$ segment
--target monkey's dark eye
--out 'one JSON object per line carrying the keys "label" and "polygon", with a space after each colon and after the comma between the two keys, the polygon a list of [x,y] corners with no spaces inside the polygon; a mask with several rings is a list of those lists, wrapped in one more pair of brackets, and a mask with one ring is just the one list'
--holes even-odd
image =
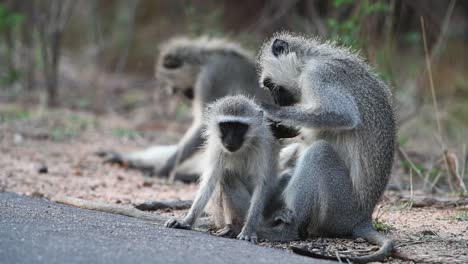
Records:
{"label": "monkey's dark eye", "polygon": [[275,57],[277,57],[281,54],[285,54],[289,52],[289,47],[288,43],[284,41],[279,39],[275,39],[272,46],[272,52]]}
{"label": "monkey's dark eye", "polygon": [[181,67],[183,63],[183,61],[179,58],[175,56],[171,55],[168,55],[164,57],[163,62],[163,67],[164,67],[168,69],[175,69]]}

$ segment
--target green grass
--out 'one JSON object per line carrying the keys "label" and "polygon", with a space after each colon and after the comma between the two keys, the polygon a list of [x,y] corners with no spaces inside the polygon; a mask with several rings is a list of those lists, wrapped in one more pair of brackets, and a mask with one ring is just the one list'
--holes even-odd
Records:
{"label": "green grass", "polygon": [[462,221],[468,221],[468,211],[464,211],[460,212],[453,216],[452,217],[453,220]]}
{"label": "green grass", "polygon": [[374,219],[373,222],[373,226],[375,230],[380,231],[385,233],[389,233],[390,231],[394,229],[394,227],[388,223],[382,220],[378,219]]}
{"label": "green grass", "polygon": [[124,137],[128,138],[133,139],[140,137],[141,137],[141,135],[138,131],[130,129],[118,128],[112,130],[112,134],[117,137],[120,138],[124,138]]}
{"label": "green grass", "polygon": [[31,115],[29,111],[20,108],[16,106],[8,106],[6,107],[2,107],[0,110],[0,122],[7,122],[27,120],[31,118]]}
{"label": "green grass", "polygon": [[92,117],[62,110],[41,110],[33,109],[27,110],[17,105],[2,105],[0,108],[0,123],[15,123],[20,127],[31,127],[47,131],[48,138],[52,140],[60,141],[72,138],[77,136],[84,131],[91,127],[97,127],[98,125],[97,121]]}

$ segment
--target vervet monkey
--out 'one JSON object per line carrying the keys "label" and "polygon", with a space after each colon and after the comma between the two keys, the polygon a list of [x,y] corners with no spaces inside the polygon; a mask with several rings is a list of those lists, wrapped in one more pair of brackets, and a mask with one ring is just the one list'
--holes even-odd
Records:
{"label": "vervet monkey", "polygon": [[[270,91],[276,104],[263,106],[268,117],[286,125],[300,127],[302,135],[310,139],[307,148],[302,152],[289,182],[283,193],[285,205],[285,209],[278,213],[271,226],[259,232],[259,236],[274,241],[288,241],[311,235],[324,236],[345,236],[360,237],[381,247],[378,251],[369,255],[348,259],[353,262],[367,262],[379,260],[390,254],[394,243],[391,239],[376,231],[372,225],[372,213],[385,189],[389,179],[393,162],[396,130],[391,91],[359,56],[345,48],[287,32],[276,34],[263,45],[258,57],[261,86]],[[295,251],[304,254],[303,250]]]}
{"label": "vervet monkey", "polygon": [[274,136],[269,122],[264,116],[260,107],[251,100],[243,96],[229,96],[218,100],[207,107],[205,118],[206,128],[205,133],[206,139],[206,157],[209,161],[208,166],[202,175],[199,190],[188,214],[181,220],[172,219],[167,222],[166,227],[189,229],[205,209],[213,217],[217,227],[222,230],[217,233],[222,236],[238,237],[240,239],[257,243],[257,228],[262,219],[263,212],[277,188],[278,176],[277,176],[280,145],[278,141]]}
{"label": "vervet monkey", "polygon": [[[132,167],[141,168],[148,168],[155,171],[153,175],[167,177],[172,173],[172,178],[178,178],[175,174],[177,166],[192,157],[203,144],[202,131],[203,109],[210,103],[224,96],[240,94],[251,97],[262,103],[273,103],[272,98],[268,91],[259,88],[254,59],[250,54],[236,43],[222,39],[201,37],[197,39],[178,38],[170,40],[162,46],[156,68],[156,79],[166,87],[171,93],[179,95],[192,101],[193,122],[191,126],[179,142],[177,147],[165,147],[162,152],[160,147],[152,148],[134,153],[121,153],[110,151],[99,153],[108,161],[118,163],[124,163]],[[182,178],[190,180],[196,180],[201,168],[192,169],[194,176]]]}

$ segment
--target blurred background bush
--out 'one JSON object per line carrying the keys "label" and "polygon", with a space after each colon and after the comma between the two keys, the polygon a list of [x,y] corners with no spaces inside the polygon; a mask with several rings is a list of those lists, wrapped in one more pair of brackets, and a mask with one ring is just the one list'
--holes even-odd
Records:
{"label": "blurred background bush", "polygon": [[[188,107],[165,95],[153,76],[159,45],[170,37],[185,35],[195,37],[203,35],[226,37],[239,42],[254,54],[263,41],[274,32],[283,29],[337,41],[360,52],[392,88],[400,124],[400,146],[408,151],[413,160],[405,159],[406,151],[398,154],[407,167],[434,180],[440,173],[432,172],[427,162],[434,164],[438,158],[445,159],[445,164],[454,164],[451,169],[463,177],[466,158],[466,129],[468,122],[468,1],[414,0],[390,0],[386,1],[366,0],[289,0],[86,0],[0,0],[0,102],[3,106],[1,122],[14,115],[25,116],[26,110],[8,115],[4,105],[29,109],[37,107],[62,108],[87,111],[93,114],[116,114],[124,116],[139,116],[142,123],[157,119],[189,115]],[[435,98],[432,97],[425,56],[426,54],[432,67]],[[428,50],[425,54],[422,36],[421,16],[424,20]],[[440,130],[437,125],[433,99],[438,101],[438,115],[440,119]],[[418,160],[411,151],[419,153],[425,157]]]}

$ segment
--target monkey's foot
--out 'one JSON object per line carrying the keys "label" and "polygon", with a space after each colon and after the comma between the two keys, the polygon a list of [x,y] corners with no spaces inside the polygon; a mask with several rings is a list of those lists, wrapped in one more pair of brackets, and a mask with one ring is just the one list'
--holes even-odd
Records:
{"label": "monkey's foot", "polygon": [[155,176],[166,178],[169,177],[172,171],[171,167],[165,166],[159,170],[157,170],[153,172]]}
{"label": "monkey's foot", "polygon": [[148,178],[152,178],[156,177],[154,169],[148,168],[144,168],[146,169],[140,169],[141,173],[142,173],[143,177]]}
{"label": "monkey's foot", "polygon": [[273,225],[276,226],[280,225],[281,224],[289,224],[293,223],[295,217],[293,211],[289,209],[282,209],[284,210],[280,210],[276,215],[274,219]]}
{"label": "monkey's foot", "polygon": [[256,233],[254,232],[249,232],[242,230],[242,231],[237,237],[237,239],[242,240],[248,241],[252,243],[257,244],[258,242],[258,238]]}
{"label": "monkey's foot", "polygon": [[102,158],[104,163],[117,164],[122,166],[126,166],[128,164],[127,163],[123,158],[121,154],[115,151],[111,150],[103,150],[101,151],[97,151],[95,154],[100,157]]}
{"label": "monkey's foot", "polygon": [[187,229],[187,230],[191,229],[191,226],[188,224],[182,221],[178,221],[177,219],[169,219],[165,224],[166,227],[178,229]]}
{"label": "monkey's foot", "polygon": [[228,224],[227,226],[222,229],[219,230],[214,234],[221,237],[233,238],[236,238],[237,236],[240,232],[240,227],[238,226]]}

